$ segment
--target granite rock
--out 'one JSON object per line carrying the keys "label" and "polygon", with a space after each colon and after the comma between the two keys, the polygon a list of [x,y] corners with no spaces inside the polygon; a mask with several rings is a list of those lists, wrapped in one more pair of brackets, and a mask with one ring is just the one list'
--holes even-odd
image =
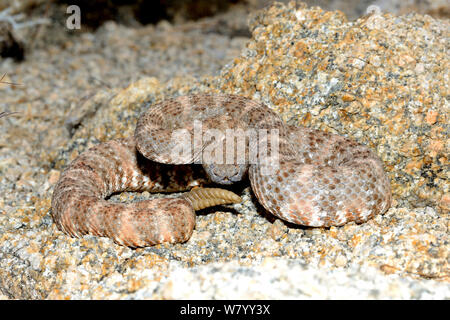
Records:
{"label": "granite rock", "polygon": [[291,1],[289,5],[275,5],[254,15],[250,23],[253,36],[243,53],[223,69],[217,85],[220,90],[236,93],[260,100],[279,112],[288,123],[309,126],[355,138],[373,148],[384,162],[391,181],[394,195],[402,206],[432,206],[439,210],[448,211],[450,207],[449,170],[449,126],[450,104],[448,99],[450,24],[447,20],[435,20],[431,17],[412,14],[401,16],[373,13],[350,23],[341,12],[327,12],[317,7],[308,9]]}
{"label": "granite rock", "polygon": [[[69,69],[40,76],[39,85],[31,86],[39,70],[35,65],[15,69],[18,75],[11,81],[29,83],[23,88],[4,88],[6,102],[16,107],[21,114],[2,119],[6,138],[0,150],[0,187],[4,194],[0,204],[0,298],[99,299],[237,298],[344,298],[449,299],[449,215],[444,203],[448,195],[448,169],[444,160],[448,133],[447,70],[448,23],[417,15],[395,17],[390,15],[371,15],[351,23],[341,13],[278,4],[256,14],[251,21],[252,38],[241,54],[231,58],[242,39],[221,38],[222,43],[212,40],[197,27],[192,33],[180,34],[179,30],[192,27],[163,24],[154,29],[134,30],[111,24],[74,42],[65,50],[54,47],[53,64],[59,66],[76,55]],[[327,229],[296,226],[281,221],[262,210],[246,182],[232,187],[244,199],[241,204],[214,208],[199,213],[193,237],[185,244],[165,244],[135,250],[114,244],[110,239],[91,236],[74,239],[57,230],[50,216],[50,195],[62,169],[83,150],[102,141],[132,135],[138,115],[153,103],[164,98],[201,91],[237,93],[263,101],[279,113],[287,122],[319,128],[353,137],[371,146],[385,162],[391,179],[396,201],[388,212],[360,225],[352,223]],[[152,48],[173,58],[171,72],[163,71],[157,80],[158,66],[151,64],[152,72],[141,71],[142,61],[156,61],[155,52],[146,53],[142,35],[150,39],[159,36]],[[110,201],[132,202],[166,195],[145,192],[114,195]],[[209,42],[208,50],[192,57],[188,68],[183,68],[187,58],[178,60],[180,53]],[[81,94],[92,82],[86,81],[89,70],[99,79],[109,79],[109,85],[97,85]],[[115,39],[126,38],[126,44],[121,55]],[[211,59],[213,66],[200,64],[203,59]],[[217,76],[219,64],[229,62]],[[12,68],[12,62],[5,62],[1,67]],[[118,49],[117,55],[110,54],[111,47]],[[196,69],[201,76],[189,74]],[[417,166],[407,164],[418,160]]]}

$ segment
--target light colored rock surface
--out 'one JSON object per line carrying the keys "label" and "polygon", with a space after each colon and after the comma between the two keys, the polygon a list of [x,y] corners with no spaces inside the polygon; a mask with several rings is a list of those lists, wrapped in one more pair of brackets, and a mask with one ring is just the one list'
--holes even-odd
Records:
{"label": "light colored rock surface", "polygon": [[254,37],[241,56],[233,60],[221,73],[219,88],[262,100],[281,113],[286,121],[295,124],[315,127],[328,131],[352,136],[374,148],[384,161],[391,180],[394,194],[401,204],[417,206],[430,205],[443,210],[450,210],[450,195],[448,151],[450,147],[448,136],[450,105],[447,97],[450,63],[448,56],[450,33],[450,22],[438,21],[428,16],[412,15],[398,17],[387,14],[374,14],[349,23],[339,12],[326,12],[318,8],[304,9],[292,3],[289,7],[280,5],[254,15],[250,25]]}
{"label": "light colored rock surface", "polygon": [[[415,15],[397,18],[386,16],[376,18],[372,25],[384,24],[384,29],[369,29],[370,18],[350,24],[338,13],[303,9],[296,12],[291,7],[277,6],[253,18],[254,40],[239,54],[247,39],[205,34],[199,26],[176,27],[166,24],[134,30],[109,23],[95,33],[68,40],[64,46],[50,46],[45,51],[37,50],[21,65],[8,60],[0,62],[0,71],[9,73],[8,81],[25,84],[15,87],[0,85],[0,110],[20,111],[19,115],[1,119],[0,187],[0,292],[7,298],[151,298],[346,298],[449,299],[449,217],[440,200],[449,183],[438,174],[448,174],[448,169],[432,161],[427,172],[434,172],[436,181],[424,198],[407,193],[423,188],[421,165],[405,174],[407,162],[413,159],[420,161],[431,154],[427,147],[430,139],[445,145],[448,105],[444,98],[448,92],[448,58],[442,51],[448,48],[449,23]],[[149,104],[166,97],[207,90],[235,92],[264,101],[281,113],[286,120],[347,134],[372,146],[387,164],[397,201],[389,212],[362,225],[350,224],[338,228],[318,229],[293,226],[271,216],[260,207],[245,183],[232,188],[245,199],[241,204],[199,213],[193,237],[186,244],[164,245],[134,250],[116,245],[109,239],[87,236],[81,239],[70,238],[56,229],[49,214],[52,189],[64,167],[82,151],[98,142],[132,134],[138,114]],[[161,195],[127,193],[114,196],[111,201],[133,201]],[[400,67],[398,59],[406,54],[414,60],[424,59],[424,69],[407,64]],[[396,178],[412,177],[399,184]],[[439,147],[432,159],[440,159]],[[213,77],[226,62],[220,76]],[[425,79],[429,90],[422,87]],[[422,198],[428,206],[420,206]]]}

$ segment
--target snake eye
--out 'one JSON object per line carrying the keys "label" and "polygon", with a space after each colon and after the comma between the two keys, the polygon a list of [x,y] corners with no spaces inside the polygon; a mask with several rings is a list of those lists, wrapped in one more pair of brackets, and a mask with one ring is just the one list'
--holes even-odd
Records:
{"label": "snake eye", "polygon": [[203,164],[204,169],[212,181],[219,184],[223,184],[228,185],[236,182],[241,181],[247,170],[247,165],[243,164],[234,165],[224,164]]}

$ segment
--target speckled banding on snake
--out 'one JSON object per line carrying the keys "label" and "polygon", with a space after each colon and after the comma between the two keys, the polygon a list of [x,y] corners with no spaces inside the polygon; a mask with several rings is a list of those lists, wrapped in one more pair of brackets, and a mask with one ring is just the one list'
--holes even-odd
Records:
{"label": "speckled banding on snake", "polygon": [[93,147],[76,158],[62,174],[55,188],[52,200],[52,216],[59,229],[72,236],[77,237],[86,234],[90,234],[112,238],[116,243],[133,247],[148,246],[164,242],[174,243],[187,241],[192,234],[195,224],[195,210],[212,205],[240,202],[240,198],[230,191],[213,188],[196,188],[180,197],[148,200],[135,203],[123,204],[110,202],[104,199],[113,193],[128,191],[143,191],[158,192],[183,191],[208,182],[202,169],[195,166],[174,166],[161,164],[150,161],[139,155],[136,150],[134,138],[129,138],[110,141]]}
{"label": "speckled banding on snake", "polygon": [[[204,165],[205,171],[214,182],[227,183],[241,179],[248,170],[252,188],[259,202],[271,213],[287,221],[308,226],[324,226],[341,225],[350,221],[363,222],[378,214],[383,213],[389,208],[391,200],[390,184],[383,170],[382,163],[370,149],[345,137],[307,128],[288,126],[271,110],[263,104],[240,96],[217,94],[199,94],[169,99],[152,106],[139,118],[134,139],[108,142],[89,150],[76,159],[63,174],[55,189],[52,204],[53,217],[59,228],[74,236],[89,233],[113,238],[117,243],[133,246],[150,245],[161,242],[183,242],[190,237],[195,219],[194,210],[189,201],[183,198],[146,201],[128,205],[110,203],[103,199],[113,191],[149,189],[153,191],[170,191],[160,183],[169,177],[182,176],[191,184],[196,173],[187,165],[201,160],[202,155],[194,152],[190,156],[174,158],[173,130],[183,129],[192,134],[194,120],[202,120],[203,130],[216,129],[224,132],[228,129],[276,129],[279,136],[279,168],[269,175],[261,173],[262,167],[256,164],[246,164]],[[136,149],[148,159],[165,164],[184,164],[179,166],[166,166],[147,160],[148,169],[138,165]]]}
{"label": "speckled banding on snake", "polygon": [[[174,130],[182,128],[194,136],[194,122],[201,119],[203,132],[212,129],[224,132],[228,129],[240,130],[257,129],[276,129],[279,136],[279,168],[271,174],[265,174],[261,165],[248,163],[247,167],[231,164],[219,165],[204,165],[205,170],[213,181],[226,184],[232,176],[242,176],[248,166],[252,189],[260,203],[274,215],[293,223],[309,226],[324,226],[341,225],[350,221],[363,222],[380,213],[384,213],[390,207],[391,197],[390,184],[380,160],[369,148],[350,139],[341,136],[307,128],[290,126],[284,123],[276,113],[263,104],[241,96],[222,94],[197,94],[167,100],[148,109],[138,120],[135,135],[138,150],[146,157],[155,161],[170,164],[185,164],[197,162],[203,155],[195,152],[184,158],[170,152],[175,148],[176,141],[171,136]],[[205,145],[210,142],[202,141]],[[270,143],[268,149],[270,154]]]}

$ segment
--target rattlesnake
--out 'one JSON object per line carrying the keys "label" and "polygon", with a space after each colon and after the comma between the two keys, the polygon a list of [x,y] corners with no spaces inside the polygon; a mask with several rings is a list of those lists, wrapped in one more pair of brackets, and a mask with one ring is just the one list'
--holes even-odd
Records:
{"label": "rattlesnake", "polygon": [[[211,181],[226,184],[241,180],[248,174],[252,189],[258,200],[266,210],[286,221],[307,226],[339,226],[351,221],[362,223],[377,214],[386,212],[391,202],[390,182],[384,172],[382,163],[372,151],[363,145],[345,137],[317,130],[285,124],[276,113],[263,104],[240,96],[221,94],[193,94],[163,101],[150,107],[139,117],[134,137],[110,141],[96,146],[83,153],[66,168],[55,187],[52,202],[52,216],[58,228],[72,236],[87,234],[110,237],[117,243],[134,247],[154,245],[163,242],[184,242],[191,236],[195,223],[195,210],[212,205],[239,202],[240,198],[232,192],[221,189],[196,188],[180,197],[150,200],[127,204],[109,202],[104,198],[113,193],[125,191],[142,191],[163,192],[187,190]],[[249,155],[256,154],[260,161],[261,146],[266,146],[266,152],[278,151],[278,162],[252,162]],[[229,133],[235,133],[233,142],[244,135],[244,152],[226,143]],[[179,137],[174,140],[174,131],[193,138],[191,146]],[[250,139],[251,130],[264,133],[256,142]],[[206,161],[205,152],[209,149],[209,155],[217,156],[215,164]],[[187,146],[188,152],[179,152],[179,146]],[[240,152],[245,154],[244,163],[238,159]],[[202,134],[200,139],[196,138],[197,130]]]}

